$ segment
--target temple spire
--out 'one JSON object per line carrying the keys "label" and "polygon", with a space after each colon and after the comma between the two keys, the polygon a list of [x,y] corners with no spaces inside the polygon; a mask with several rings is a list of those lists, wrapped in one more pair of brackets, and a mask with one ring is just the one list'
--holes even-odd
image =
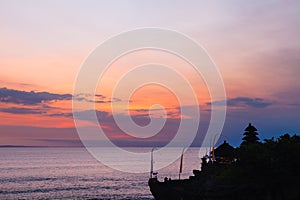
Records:
{"label": "temple spire", "polygon": [[242,140],[243,140],[242,144],[250,144],[257,143],[259,139],[257,135],[258,135],[257,130],[250,122],[248,126],[248,128],[247,126],[243,135],[244,135],[244,136]]}

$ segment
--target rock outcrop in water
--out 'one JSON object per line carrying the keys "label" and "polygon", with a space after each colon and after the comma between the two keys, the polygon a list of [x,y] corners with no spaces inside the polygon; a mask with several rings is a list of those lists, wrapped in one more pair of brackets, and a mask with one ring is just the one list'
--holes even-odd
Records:
{"label": "rock outcrop in water", "polygon": [[[149,179],[149,185],[152,193],[156,200],[178,200],[182,199],[187,200],[221,200],[219,199],[230,200],[234,199],[239,200],[264,200],[268,199],[277,200],[300,200],[300,137],[296,135],[292,136],[285,134],[276,139],[267,139],[261,142],[253,138],[248,143],[246,139],[238,148],[231,148],[229,144],[225,142],[215,150],[215,160],[206,162],[208,157],[203,157],[201,170],[193,170],[194,175],[188,179],[180,180],[168,180],[161,182],[154,178]],[[252,136],[257,137],[257,134],[252,134]]]}

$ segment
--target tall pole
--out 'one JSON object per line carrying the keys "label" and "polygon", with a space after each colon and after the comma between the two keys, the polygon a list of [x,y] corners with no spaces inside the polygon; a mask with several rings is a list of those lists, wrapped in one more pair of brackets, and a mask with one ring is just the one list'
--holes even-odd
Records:
{"label": "tall pole", "polygon": [[153,172],[153,154],[154,148],[152,148],[151,153],[151,158],[150,171],[150,178],[152,178]]}
{"label": "tall pole", "polygon": [[179,175],[179,179],[180,181],[181,172],[182,174],[183,162],[183,155],[185,148],[183,148],[181,156],[180,163]]}
{"label": "tall pole", "polygon": [[216,138],[219,134],[215,134],[212,142],[211,149],[211,158],[210,158],[212,162],[215,161],[214,147]]}

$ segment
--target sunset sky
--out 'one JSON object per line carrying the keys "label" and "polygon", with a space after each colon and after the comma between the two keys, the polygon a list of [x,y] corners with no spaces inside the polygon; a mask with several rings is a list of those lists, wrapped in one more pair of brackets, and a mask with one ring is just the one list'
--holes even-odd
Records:
{"label": "sunset sky", "polygon": [[[300,1],[260,0],[248,1],[176,1],[172,0],[158,1],[143,1],[139,0],[123,1],[73,1],[69,0],[33,1],[0,0],[0,68],[0,145],[51,146],[81,146],[72,116],[72,101],[74,85],[78,73],[83,62],[96,47],[107,39],[122,32],[143,27],[158,27],[178,31],[190,37],[203,46],[218,67],[225,85],[227,100],[227,114],[224,128],[219,141],[227,140],[234,145],[239,145],[244,129],[251,121],[257,128],[261,139],[288,133],[293,134],[300,134],[300,36]],[[140,145],[144,146],[163,145],[175,135],[181,117],[179,110],[180,106],[192,107],[197,106],[201,109],[200,127],[193,145],[200,145],[209,122],[211,104],[217,105],[222,102],[212,102],[206,86],[201,77],[197,75],[187,63],[168,53],[147,50],[130,54],[121,58],[112,64],[105,76],[98,84],[95,96],[84,95],[76,97],[85,101],[92,100],[95,105],[100,124],[114,142],[121,145]],[[180,105],[174,94],[165,88],[158,85],[150,85],[137,89],[128,100],[125,95],[113,97],[112,92],[114,86],[127,71],[146,62],[159,62],[173,67],[190,80],[199,104],[195,105],[188,102]],[[114,122],[111,113],[111,105],[116,107],[117,115],[124,116],[130,115],[137,124],[142,125],[149,123],[149,108],[153,118],[166,118],[166,124],[160,135],[144,139],[136,139],[123,134]],[[163,79],[170,73],[162,71],[154,75]],[[81,126],[96,126],[89,121],[82,121]],[[121,87],[126,91],[130,84],[125,82]],[[180,90],[182,85],[179,80],[174,80]],[[92,111],[83,109],[75,111],[88,113]],[[191,116],[182,116],[186,120],[193,120]],[[161,112],[164,106],[166,113]]]}

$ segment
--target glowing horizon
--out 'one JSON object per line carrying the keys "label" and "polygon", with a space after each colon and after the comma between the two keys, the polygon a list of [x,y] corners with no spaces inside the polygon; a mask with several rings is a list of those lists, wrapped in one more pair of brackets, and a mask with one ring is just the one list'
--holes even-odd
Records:
{"label": "glowing horizon", "polygon": [[[82,64],[92,50],[108,38],[121,32],[139,27],[161,27],[179,31],[190,37],[204,47],[219,69],[225,84],[228,107],[228,113],[221,139],[228,137],[236,144],[240,140],[243,128],[251,120],[263,134],[262,138],[287,132],[299,134],[300,100],[299,89],[299,52],[300,48],[299,3],[295,1],[287,2],[270,0],[263,2],[257,1],[253,3],[232,1],[215,3],[201,1],[179,2],[166,1],[162,2],[143,2],[135,1],[131,3],[113,1],[105,4],[92,0],[93,7],[80,2],[65,1],[59,3],[50,1],[46,3],[26,1],[22,2],[2,1],[0,7],[1,36],[0,59],[1,72],[0,77],[0,127],[1,145],[45,145],[55,146],[55,140],[63,140],[58,145],[78,145],[74,140],[78,141],[72,116],[72,96],[77,74]],[[117,140],[124,136],[119,135],[111,117],[112,103],[119,115],[130,115],[137,124],[146,125],[149,121],[149,114],[156,118],[164,117],[169,120],[166,130],[171,133],[175,131],[180,117],[180,107],[193,108],[200,107],[202,120],[198,139],[206,128],[210,115],[210,108],[212,104],[221,106],[222,102],[212,102],[208,89],[202,77],[194,72],[193,67],[178,57],[169,53],[150,50],[132,52],[116,60],[106,72],[105,77],[99,81],[95,95],[75,97],[94,104],[104,129],[111,132],[111,137]],[[186,101],[184,105],[180,105],[174,93],[166,88],[153,84],[140,88],[133,93],[130,100],[126,96],[126,89],[131,86],[130,80],[121,86],[122,90],[115,96],[112,94],[114,87],[125,73],[142,64],[164,64],[176,70],[188,80],[197,95],[198,105]],[[174,76],[174,83],[183,94],[186,92],[176,77],[166,69],[155,75],[162,79],[167,76]],[[96,126],[88,121],[82,121],[82,126]],[[79,112],[91,112],[83,107]],[[194,116],[181,116],[186,119],[192,119]],[[166,113],[162,112],[164,106]]]}

